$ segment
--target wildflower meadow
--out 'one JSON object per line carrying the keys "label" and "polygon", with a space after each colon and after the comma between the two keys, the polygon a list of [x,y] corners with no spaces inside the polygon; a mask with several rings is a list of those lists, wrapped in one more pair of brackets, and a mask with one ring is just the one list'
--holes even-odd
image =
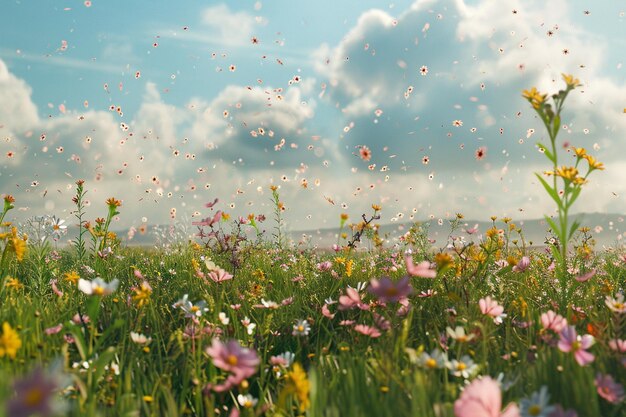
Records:
{"label": "wildflower meadow", "polygon": [[[84,180],[75,183],[73,218],[66,222],[52,216],[35,217],[20,225],[4,220],[17,203],[11,195],[4,194],[0,303],[0,395],[2,416],[189,416],[454,416],[458,417],[495,416],[625,416],[626,371],[626,304],[624,297],[626,253],[618,247],[598,252],[587,228],[569,222],[568,211],[585,187],[590,174],[605,167],[582,148],[571,149],[573,165],[562,165],[557,144],[561,113],[568,93],[580,86],[578,79],[564,74],[565,87],[550,98],[533,88],[522,93],[547,128],[550,145],[539,144],[552,168],[536,176],[557,207],[558,218],[548,218],[547,245],[533,248],[525,242],[522,229],[510,218],[491,217],[492,226],[486,230],[467,230],[461,213],[449,220],[450,235],[442,248],[431,244],[424,226],[417,223],[394,244],[386,246],[375,224],[384,208],[375,204],[354,223],[346,212],[339,220],[342,232],[336,244],[326,250],[294,244],[285,239],[281,216],[283,205],[279,187],[271,186],[274,213],[233,218],[220,206],[219,197],[205,205],[206,218],[192,223],[197,233],[190,239],[171,239],[156,247],[128,247],[110,227],[113,218],[124,215],[123,201],[112,197],[101,204],[103,217],[86,218]],[[60,248],[55,244],[67,231],[67,222],[78,226],[69,246]],[[461,237],[476,234],[480,238],[469,243]]]}

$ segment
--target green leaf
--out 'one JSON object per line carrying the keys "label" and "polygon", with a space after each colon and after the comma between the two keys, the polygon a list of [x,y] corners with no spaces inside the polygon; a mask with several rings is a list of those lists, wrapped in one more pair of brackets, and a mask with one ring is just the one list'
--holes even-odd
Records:
{"label": "green leaf", "polygon": [[553,137],[557,138],[556,137],[558,134],[560,127],[561,121],[560,114],[557,113],[554,118],[553,123],[552,129]]}
{"label": "green leaf", "polygon": [[549,225],[552,230],[559,236],[561,235],[561,233],[560,229],[552,219],[547,216],[544,215],[544,217],[546,221]]}
{"label": "green leaf", "polygon": [[109,347],[94,361],[93,366],[93,372],[94,377],[93,381],[97,382],[102,376],[105,370],[105,366],[110,364],[115,354],[115,347]]}
{"label": "green leaf", "polygon": [[543,186],[546,191],[550,196],[557,204],[557,205],[560,209],[564,208],[562,206],[562,202],[559,197],[557,191],[552,188],[539,174],[535,173],[536,176],[539,180]]}
{"label": "green leaf", "polygon": [[87,351],[83,333],[82,334],[83,327],[76,325],[72,324],[68,328],[73,337],[75,341],[75,346],[76,346],[82,361],[87,361]]}
{"label": "green leaf", "polygon": [[549,151],[547,147],[540,142],[536,142],[536,145],[540,148],[538,149],[542,149],[544,153],[548,158],[548,159],[554,163],[555,162],[555,158],[553,154]]}
{"label": "green leaf", "polygon": [[582,186],[578,186],[572,189],[574,190],[571,192],[570,197],[568,203],[568,207],[570,207],[576,200],[579,196],[582,190]]}
{"label": "green leaf", "polygon": [[571,238],[575,232],[579,227],[581,223],[577,220],[575,221],[574,221],[571,227],[567,238],[568,240],[571,239]]}

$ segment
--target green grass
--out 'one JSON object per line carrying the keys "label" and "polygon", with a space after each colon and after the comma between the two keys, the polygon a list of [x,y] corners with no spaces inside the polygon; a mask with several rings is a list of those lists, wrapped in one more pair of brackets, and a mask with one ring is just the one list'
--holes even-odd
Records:
{"label": "green grass", "polygon": [[[0,296],[0,323],[7,322],[18,332],[22,345],[15,358],[0,357],[0,404],[16,397],[12,383],[39,365],[47,367],[58,360],[65,379],[54,398],[66,406],[63,415],[144,416],[227,415],[232,408],[241,408],[242,415],[379,416],[454,416],[453,407],[463,385],[482,375],[503,381],[503,406],[529,396],[545,385],[550,393],[550,403],[577,410],[578,416],[626,416],[624,402],[611,404],[599,396],[593,381],[597,373],[609,374],[623,386],[626,382],[624,354],[609,349],[609,339],[625,339],[625,313],[611,312],[604,299],[624,290],[626,262],[618,250],[588,254],[580,247],[572,253],[571,264],[582,271],[597,269],[596,276],[580,284],[571,273],[563,289],[548,268],[552,260],[544,250],[528,250],[511,242],[508,234],[484,239],[481,245],[460,246],[448,251],[454,264],[440,270],[435,279],[413,277],[408,314],[397,315],[398,304],[381,304],[366,289],[359,293],[369,309],[338,310],[338,303],[327,306],[334,318],[324,317],[321,312],[327,298],[336,301],[351,286],[389,275],[394,282],[405,275],[403,250],[413,247],[415,261],[434,260],[439,250],[430,250],[422,240],[367,252],[344,251],[337,254],[277,247],[267,242],[243,242],[236,253],[216,251],[188,243],[179,243],[166,250],[116,247],[105,260],[88,251],[81,263],[74,248],[52,254],[49,247],[31,247],[21,262],[10,256],[3,266]],[[255,349],[261,361],[256,374],[226,392],[215,392],[206,386],[222,383],[228,373],[216,367],[205,350],[216,336]],[[583,368],[555,346],[558,336],[542,330],[540,314],[552,309],[567,318],[580,334],[595,333],[594,361]],[[286,374],[294,369],[272,366],[269,358],[289,351],[308,373],[310,405],[302,413],[296,394],[288,395]],[[479,367],[469,378],[456,377],[447,369],[427,369],[414,360],[421,352],[447,348],[449,361],[468,354]],[[63,276],[72,269],[85,279],[120,280],[118,289],[105,297],[87,296]],[[198,338],[187,337],[192,320],[174,305],[185,293],[193,303],[204,299],[209,310],[197,321]],[[503,306],[507,316],[499,326],[479,311],[478,300],[489,295]],[[235,276],[219,284],[199,277],[193,262],[207,275],[203,256]],[[133,297],[142,280],[134,274],[139,270],[152,289],[147,305],[139,307]],[[531,258],[530,268],[523,273],[495,265],[497,260],[519,261],[523,255]],[[446,328],[460,326],[475,337],[467,343],[455,342],[446,336]],[[383,335],[374,339],[356,332],[346,321],[377,327]],[[311,328],[308,336],[293,336],[293,325],[299,320],[307,320]],[[238,405],[237,394],[250,394],[259,401],[251,410]],[[130,332],[141,333],[153,339],[146,349],[131,340]],[[69,322],[78,312],[92,316],[92,323],[75,325]],[[320,271],[316,265],[325,260],[333,262],[332,270]],[[18,278],[23,288],[7,287],[9,276]],[[241,321],[246,317],[256,326],[250,335]],[[279,303],[276,309],[259,308],[263,300]],[[62,324],[61,332],[47,336],[44,330]],[[61,298],[53,292],[49,280],[56,279]],[[346,261],[353,260],[352,276],[346,276]],[[568,291],[567,306],[559,305],[563,291]],[[225,325],[218,316],[222,311],[231,320]],[[427,298],[418,295],[429,290],[437,293]],[[79,343],[67,343],[69,334]],[[416,351],[412,359],[406,348]]]}

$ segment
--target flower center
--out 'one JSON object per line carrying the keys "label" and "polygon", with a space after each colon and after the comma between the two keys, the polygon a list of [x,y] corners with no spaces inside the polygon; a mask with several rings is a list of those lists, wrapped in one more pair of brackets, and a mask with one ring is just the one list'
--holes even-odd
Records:
{"label": "flower center", "polygon": [[43,393],[39,387],[33,387],[33,388],[29,390],[26,394],[24,398],[24,404],[30,407],[34,407],[39,405],[42,401],[44,396]]}
{"label": "flower center", "polygon": [[226,360],[228,364],[232,366],[236,366],[238,362],[238,359],[236,355],[232,354],[230,354],[227,358]]}
{"label": "flower center", "polygon": [[300,332],[304,332],[305,329],[303,325],[299,325],[297,329]]}
{"label": "flower center", "polygon": [[93,294],[96,295],[100,296],[104,295],[104,288],[99,286],[95,286],[97,287],[93,288]]}
{"label": "flower center", "polygon": [[437,364],[436,360],[432,358],[430,358],[425,362],[425,366],[431,369],[432,369],[436,368]]}
{"label": "flower center", "polygon": [[581,344],[580,341],[574,341],[571,346],[572,351],[576,351],[580,349],[581,348]]}
{"label": "flower center", "polygon": [[195,313],[196,312],[200,310],[201,309],[197,306],[192,306],[190,310]]}
{"label": "flower center", "polygon": [[399,293],[397,288],[393,287],[391,287],[386,290],[386,295],[390,297],[396,296]]}
{"label": "flower center", "polygon": [[456,367],[458,371],[462,371],[466,369],[467,367],[467,365],[462,362],[459,362]]}
{"label": "flower center", "polygon": [[538,416],[541,414],[542,410],[540,406],[536,404],[534,404],[528,408],[528,413],[531,416]]}

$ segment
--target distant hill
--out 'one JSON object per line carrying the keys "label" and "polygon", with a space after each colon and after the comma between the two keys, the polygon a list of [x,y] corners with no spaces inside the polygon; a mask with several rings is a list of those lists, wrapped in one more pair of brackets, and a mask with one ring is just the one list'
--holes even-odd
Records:
{"label": "distant hill", "polygon": [[[590,231],[597,243],[596,248],[600,250],[604,247],[608,247],[626,244],[626,215],[616,214],[588,213],[571,216],[581,221],[582,226],[590,227]],[[324,228],[294,231],[287,231],[288,238],[295,243],[301,242],[306,235],[307,245],[322,248],[330,248],[337,240],[338,228]],[[521,220],[517,221],[513,219],[514,223],[522,228],[526,242],[535,246],[542,246],[545,242],[549,228],[544,219]],[[486,230],[492,226],[491,221],[479,221],[462,219],[460,228],[454,232],[455,236],[463,235],[467,241],[479,239]],[[420,224],[428,225],[429,231],[429,237],[435,241],[434,246],[441,247],[445,245],[450,231],[450,221],[444,219],[441,226],[436,219],[432,220],[419,221]],[[398,241],[398,237],[407,232],[414,222],[384,224],[380,228],[380,236],[386,236],[387,247]],[[157,242],[154,226],[150,226],[145,234],[136,233],[132,240],[127,240],[127,231],[117,233],[124,239],[126,244],[133,246],[153,246]],[[190,227],[185,231],[180,231],[179,235],[192,235],[195,231],[195,227]],[[465,233],[465,229],[474,227],[476,224],[478,231],[471,235]],[[505,227],[503,222],[496,220],[496,226],[500,228]],[[162,226],[158,230],[167,230],[168,226]],[[343,232],[351,233],[345,227]],[[367,246],[367,242],[363,242],[362,246]]]}

